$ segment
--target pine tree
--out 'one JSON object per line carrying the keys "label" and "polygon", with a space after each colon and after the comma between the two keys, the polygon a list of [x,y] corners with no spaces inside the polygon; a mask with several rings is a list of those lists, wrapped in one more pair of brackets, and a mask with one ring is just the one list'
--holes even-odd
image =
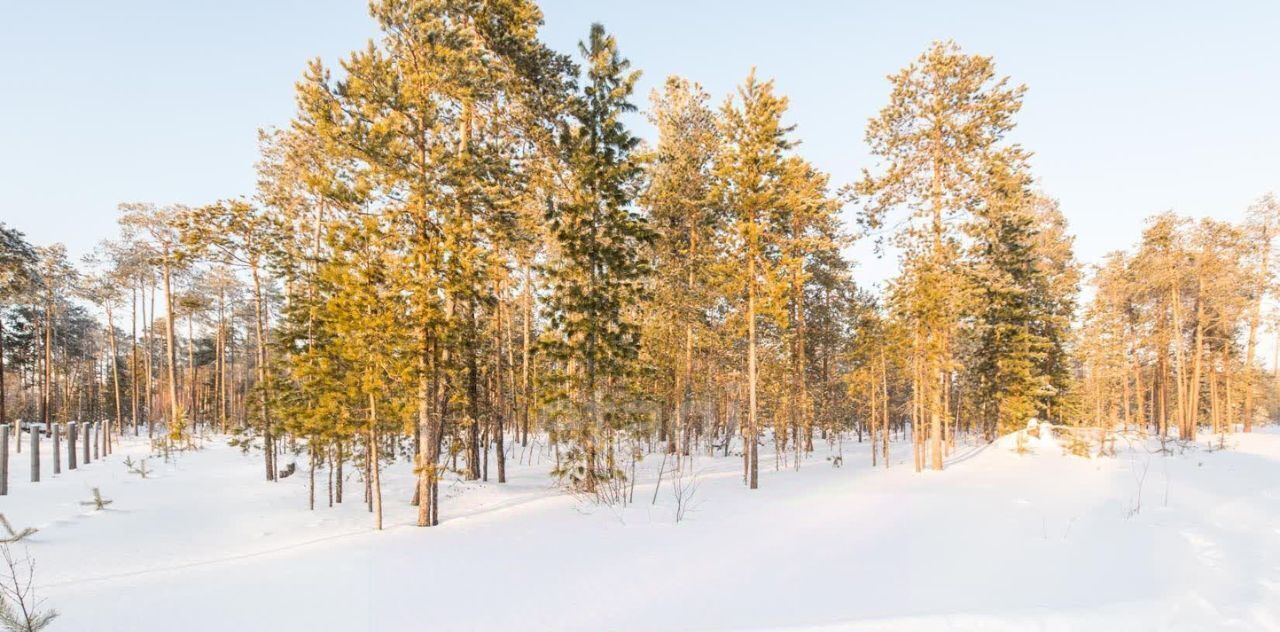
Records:
{"label": "pine tree", "polygon": [[[414,339],[401,335],[409,327],[407,302],[391,267],[398,261],[391,247],[395,244],[387,218],[376,215],[366,215],[334,232],[331,238],[334,254],[319,270],[319,280],[326,288],[329,297],[318,308],[317,319],[328,337],[325,344],[332,352],[315,365],[321,368],[312,377],[323,382],[324,387],[316,390],[325,395],[318,409],[339,414],[339,428],[359,428],[364,440],[369,509],[375,516],[375,528],[382,529],[381,468],[382,455],[379,450],[385,434],[398,426],[396,420],[405,418],[412,403],[396,385],[411,379],[413,367],[411,348]],[[362,419],[343,411],[363,410]]]}
{"label": "pine tree", "polygon": [[170,441],[177,441],[187,436],[186,417],[178,390],[173,277],[184,265],[187,254],[183,246],[180,230],[183,215],[190,211],[185,207],[179,206],[158,207],[148,204],[123,204],[120,223],[140,236],[145,236],[145,242],[153,265],[158,265],[161,270],[165,303],[165,338],[167,381],[169,407],[168,432]]}
{"label": "pine tree", "polygon": [[[780,449],[786,448],[788,430],[796,453],[796,466],[799,467],[801,450],[812,451],[813,403],[808,382],[810,369],[808,331],[809,295],[815,269],[825,266],[829,274],[819,277],[824,281],[837,284],[835,291],[845,290],[840,284],[852,284],[838,249],[845,243],[839,224],[840,201],[828,192],[829,177],[799,157],[791,156],[785,160],[781,185],[784,194],[771,217],[772,230],[777,236],[779,281],[784,285],[786,320],[786,345],[788,349],[786,427],[782,427],[777,443]],[[819,374],[824,384],[829,380],[829,374]]]}
{"label": "pine tree", "polygon": [[[1260,328],[1262,306],[1272,287],[1273,270],[1271,263],[1276,232],[1280,229],[1280,204],[1273,194],[1267,194],[1250,207],[1246,230],[1253,245],[1251,262],[1254,267],[1252,297],[1252,305],[1249,318],[1245,370],[1243,432],[1251,432],[1255,418],[1255,405],[1257,378],[1255,359],[1258,332]],[[1280,375],[1280,367],[1272,368]]]}
{"label": "pine tree", "polygon": [[480,433],[497,408],[481,387],[486,374],[501,370],[488,364],[486,332],[496,331],[484,321],[496,317],[495,279],[505,276],[502,246],[512,243],[514,207],[525,191],[524,161],[551,150],[551,128],[562,104],[568,61],[545,47],[535,38],[542,18],[537,6],[526,0],[479,2],[381,0],[370,5],[383,37],[343,62],[343,79],[335,83],[320,62],[313,63],[299,86],[296,128],[316,137],[324,151],[346,166],[334,176],[368,184],[377,209],[395,220],[402,289],[411,297],[412,329],[400,333],[416,340],[414,379],[417,407],[419,526],[438,523],[438,461],[446,431],[463,433],[468,479],[481,477]]}
{"label": "pine tree", "polygon": [[766,316],[779,323],[784,318],[779,294],[784,286],[779,277],[774,254],[776,247],[769,232],[769,219],[782,205],[784,193],[782,182],[786,174],[784,153],[796,143],[788,138],[792,128],[780,122],[787,107],[787,99],[774,95],[772,82],[757,82],[753,69],[737,92],[737,101],[727,100],[721,111],[722,151],[716,162],[714,195],[717,203],[730,216],[731,228],[724,255],[729,271],[727,293],[732,299],[746,339],[747,420],[742,429],[744,444],[744,478],[750,489],[758,489],[759,393],[759,318]]}
{"label": "pine tree", "polygon": [[[919,421],[928,421],[930,466],[934,469],[942,469],[944,423],[950,416],[950,386],[955,368],[953,357],[957,326],[966,292],[957,264],[962,249],[953,225],[967,221],[970,208],[981,198],[989,170],[986,163],[1014,124],[1013,117],[1020,108],[1024,87],[1009,87],[1007,78],[997,79],[993,61],[988,57],[965,54],[953,43],[934,43],[918,60],[890,78],[892,89],[889,103],[868,125],[866,139],[873,155],[882,161],[878,175],[866,171],[856,190],[867,199],[861,221],[874,229],[884,225],[887,212],[905,208],[909,221],[895,232],[895,240],[904,253],[903,273],[895,285],[897,308],[912,321],[919,363],[913,391]],[[1017,145],[1005,146],[1003,152],[1020,156]]]}
{"label": "pine tree", "polygon": [[179,225],[183,242],[191,253],[202,253],[225,265],[238,267],[249,271],[253,301],[253,323],[255,346],[256,389],[258,398],[259,433],[262,438],[266,481],[274,481],[278,477],[274,456],[276,451],[273,415],[272,363],[269,345],[269,299],[270,279],[266,278],[266,265],[274,244],[280,242],[277,228],[260,208],[242,200],[232,200],[208,206],[184,215]]}
{"label": "pine tree", "polygon": [[709,97],[698,84],[674,76],[667,79],[661,91],[653,91],[649,116],[659,133],[658,145],[646,157],[646,187],[640,198],[655,234],[649,262],[654,272],[652,297],[646,312],[645,350],[661,376],[659,392],[670,392],[671,427],[660,429],[669,451],[689,455],[692,436],[691,404],[695,397],[694,372],[696,349],[705,342],[710,312],[716,299],[711,274],[714,236],[723,231],[723,216],[712,203],[711,194],[713,161],[718,150],[719,138],[715,114],[707,105]]}
{"label": "pine tree", "polygon": [[558,363],[562,388],[554,397],[570,402],[577,421],[572,429],[575,451],[570,457],[571,468],[578,468],[582,490],[598,495],[598,481],[615,481],[622,475],[615,465],[616,433],[623,384],[637,356],[640,335],[631,309],[641,294],[646,269],[640,248],[651,237],[645,222],[632,207],[641,167],[634,153],[639,141],[624,125],[622,117],[635,109],[629,100],[639,75],[618,52],[616,41],[600,24],[593,24],[588,40],[579,45],[586,66],[584,87],[571,108],[573,122],[560,139],[573,182],[565,201],[549,209],[550,230],[559,255],[548,267],[548,331],[543,347],[549,357]]}
{"label": "pine tree", "polygon": [[5,376],[5,350],[8,335],[4,328],[7,312],[20,297],[35,286],[37,279],[36,274],[37,258],[35,249],[28,243],[22,233],[0,223],[0,425],[7,425],[7,406]]}

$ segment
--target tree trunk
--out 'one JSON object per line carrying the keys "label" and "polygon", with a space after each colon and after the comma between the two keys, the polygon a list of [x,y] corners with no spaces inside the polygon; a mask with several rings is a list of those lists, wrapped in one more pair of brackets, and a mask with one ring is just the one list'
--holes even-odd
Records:
{"label": "tree trunk", "polygon": [[47,425],[51,422],[52,390],[52,298],[46,299],[44,326],[44,357],[41,410],[40,415],[42,422]]}
{"label": "tree trunk", "polygon": [[524,281],[522,291],[523,317],[522,332],[521,389],[521,415],[520,442],[522,447],[528,446],[528,435],[530,423],[531,397],[530,370],[530,347],[533,312],[532,301],[531,274],[531,267],[529,263],[524,264]]}
{"label": "tree trunk", "polygon": [[754,226],[752,226],[752,244],[748,250],[747,288],[748,292],[747,316],[748,320],[748,356],[747,360],[748,382],[748,429],[744,434],[750,445],[744,447],[744,452],[747,456],[748,468],[748,485],[750,489],[758,489],[758,443],[757,358],[756,295],[755,263]]}
{"label": "tree trunk", "polygon": [[1188,386],[1188,400],[1189,404],[1186,410],[1186,420],[1182,437],[1186,440],[1195,440],[1198,422],[1198,406],[1200,390],[1200,382],[1202,367],[1203,343],[1205,323],[1203,292],[1203,276],[1198,281],[1198,287],[1196,305],[1196,321],[1195,342],[1192,373]]}
{"label": "tree trunk", "polygon": [[178,439],[183,434],[182,421],[182,412],[178,396],[174,321],[173,298],[171,286],[171,265],[169,259],[170,253],[165,251],[162,269],[164,286],[163,290],[166,304],[166,344],[168,383],[168,393],[170,400],[170,408],[169,431],[170,439]]}
{"label": "tree trunk", "polygon": [[0,314],[0,427],[7,425],[6,410],[5,378],[4,355],[5,351],[4,344],[4,335],[3,318]]}
{"label": "tree trunk", "polygon": [[506,483],[504,432],[504,410],[505,400],[502,371],[503,337],[501,287],[495,283],[495,294],[499,295],[495,310],[495,336],[496,340],[494,356],[494,372],[495,398],[493,409],[495,426],[493,434],[495,443],[497,475],[498,483]]}
{"label": "tree trunk", "polygon": [[[117,349],[117,342],[115,334],[110,301],[106,301],[105,306],[109,343],[114,394],[115,416],[115,422],[118,427],[122,419],[122,407]],[[106,446],[109,447],[111,428],[109,422],[106,434]]]}
{"label": "tree trunk", "polygon": [[468,336],[466,353],[468,422],[466,441],[467,480],[476,480],[481,477],[480,464],[480,432],[479,371],[476,345],[478,336],[476,328],[475,300],[471,299],[467,305],[468,312],[467,316]]}
{"label": "tree trunk", "polygon": [[417,430],[419,447],[417,455],[417,486],[416,491],[417,501],[417,526],[422,527],[432,526],[431,515],[432,496],[430,486],[435,475],[436,457],[432,455],[431,443],[434,433],[432,416],[430,410],[430,379],[428,361],[430,352],[429,331],[427,326],[423,325],[420,330],[416,380],[417,392]]}
{"label": "tree trunk", "polygon": [[375,517],[375,527],[378,531],[383,529],[382,503],[381,498],[379,452],[378,448],[376,399],[370,392],[368,396],[369,408],[369,424],[368,439],[369,445],[371,500]]}
{"label": "tree trunk", "polygon": [[132,297],[131,312],[131,336],[130,340],[131,346],[130,368],[131,414],[135,438],[139,433],[140,419],[139,411],[140,399],[138,375],[139,369],[137,335],[137,286],[131,288]]}
{"label": "tree trunk", "polygon": [[[1254,418],[1255,377],[1255,357],[1258,331],[1260,327],[1262,302],[1265,296],[1269,274],[1269,263],[1272,238],[1268,226],[1263,229],[1262,241],[1261,268],[1254,290],[1255,294],[1253,308],[1250,316],[1245,367],[1243,426],[1243,432],[1251,432]],[[1273,370],[1280,370],[1273,366]]]}
{"label": "tree trunk", "polygon": [[255,310],[256,343],[258,360],[259,386],[260,395],[264,461],[266,480],[277,481],[274,463],[274,444],[268,411],[269,395],[269,372],[267,367],[268,353],[266,346],[266,326],[259,269],[256,260],[250,266],[253,286]]}

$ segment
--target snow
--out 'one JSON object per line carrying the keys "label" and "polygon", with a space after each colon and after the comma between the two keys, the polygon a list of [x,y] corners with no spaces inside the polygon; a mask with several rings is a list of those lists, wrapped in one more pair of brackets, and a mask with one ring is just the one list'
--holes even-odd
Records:
{"label": "snow", "polygon": [[[18,527],[39,527],[24,547],[36,561],[40,596],[63,614],[50,629],[142,632],[376,630],[1256,630],[1280,630],[1280,431],[1228,436],[1226,450],[1211,449],[1205,441],[1167,457],[1152,453],[1157,443],[1119,444],[1116,457],[1087,459],[1066,455],[1051,441],[1031,442],[1031,454],[1016,454],[1010,441],[958,448],[943,472],[913,473],[908,445],[895,443],[891,469],[872,468],[866,444],[843,443],[843,467],[832,467],[826,446],[796,469],[762,468],[759,491],[741,486],[741,459],[699,456],[693,510],[677,524],[669,472],[651,505],[660,454],[642,463],[632,505],[624,510],[587,503],[552,487],[548,455],[514,449],[506,485],[449,479],[443,486],[440,527],[414,528],[411,468],[402,460],[383,473],[387,530],[374,532],[354,472],[347,481],[347,502],[330,510],[320,472],[316,512],[306,511],[306,471],[274,484],[261,481],[261,457],[211,438],[201,450],[147,462],[155,471],[147,480],[127,472],[122,459],[149,456],[146,440],[130,438],[116,454],[54,477],[47,453],[43,483],[27,483],[28,451],[10,456],[10,496],[0,497],[0,510]],[[96,486],[114,503],[101,512],[82,505]],[[761,452],[761,465],[773,466],[775,456]]]}

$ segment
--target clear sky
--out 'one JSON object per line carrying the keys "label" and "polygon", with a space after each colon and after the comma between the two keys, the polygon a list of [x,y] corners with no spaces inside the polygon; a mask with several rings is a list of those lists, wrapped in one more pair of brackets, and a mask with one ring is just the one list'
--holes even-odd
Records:
{"label": "clear sky", "polygon": [[[644,106],[650,89],[673,72],[701,82],[720,101],[753,65],[791,99],[790,123],[797,123],[802,153],[842,183],[851,182],[869,162],[862,139],[864,124],[888,98],[886,76],[908,63],[934,39],[954,39],[967,51],[995,56],[999,71],[1030,87],[1015,138],[1035,153],[1033,166],[1045,191],[1061,200],[1085,262],[1135,242],[1145,217],[1162,210],[1237,220],[1250,201],[1280,184],[1280,2],[877,2],[656,0],[623,2],[545,0],[545,41],[569,53],[595,20],[617,35],[622,53],[644,72],[636,102]],[[319,56],[332,63],[376,33],[361,0],[5,0],[0,3],[0,220],[27,233],[35,243],[63,242],[78,256],[115,231],[116,204],[125,201],[202,203],[252,192],[257,127],[287,124],[293,108],[292,86],[309,58]],[[893,268],[857,248],[865,280],[880,280]],[[653,132],[637,117],[642,136]]]}

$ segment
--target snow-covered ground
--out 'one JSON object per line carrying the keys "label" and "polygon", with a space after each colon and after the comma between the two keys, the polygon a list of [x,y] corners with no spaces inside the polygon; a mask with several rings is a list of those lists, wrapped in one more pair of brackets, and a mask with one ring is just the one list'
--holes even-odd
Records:
{"label": "snow-covered ground", "polygon": [[[27,453],[12,455],[10,496],[0,498],[0,510],[18,527],[39,527],[25,547],[36,561],[40,596],[63,614],[50,629],[142,632],[378,630],[1095,630],[1280,630],[1280,431],[1231,436],[1225,451],[1196,447],[1171,457],[1149,454],[1150,444],[1103,459],[1071,458],[1047,443],[1020,457],[1004,444],[958,450],[943,473],[912,473],[907,445],[895,445],[892,468],[871,468],[865,445],[844,443],[844,467],[833,468],[825,449],[795,469],[762,471],[759,491],[742,487],[740,459],[697,457],[694,508],[679,524],[668,476],[652,505],[659,455],[640,467],[633,505],[624,510],[590,505],[552,488],[547,457],[513,454],[509,484],[446,482],[440,527],[416,529],[409,464],[397,463],[383,475],[387,530],[373,532],[357,476],[349,478],[345,505],[328,509],[322,483],[316,512],[306,511],[306,472],[274,484],[261,481],[261,458],[215,440],[166,464],[152,457],[153,475],[145,480],[126,471],[122,459],[147,456],[148,446],[134,439],[112,456],[63,474],[27,483]],[[95,485],[113,502],[106,511],[83,506]]]}

